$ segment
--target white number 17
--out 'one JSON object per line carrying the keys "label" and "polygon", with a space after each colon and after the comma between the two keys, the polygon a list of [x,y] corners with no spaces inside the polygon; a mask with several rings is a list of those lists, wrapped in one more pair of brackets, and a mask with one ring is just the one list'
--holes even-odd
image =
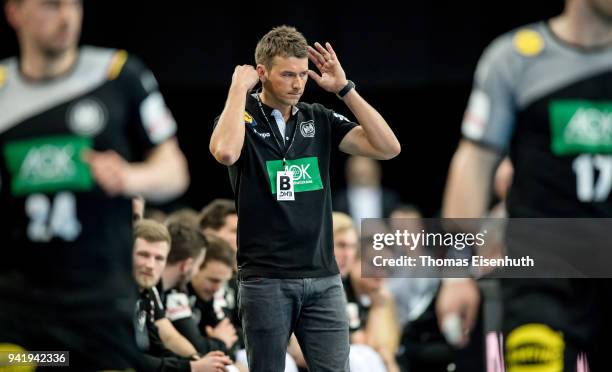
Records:
{"label": "white number 17", "polygon": [[[607,200],[612,187],[612,156],[583,154],[577,157],[573,162],[573,169],[576,174],[576,186],[578,199],[583,202],[601,202]],[[595,169],[599,174],[596,180],[596,176]]]}

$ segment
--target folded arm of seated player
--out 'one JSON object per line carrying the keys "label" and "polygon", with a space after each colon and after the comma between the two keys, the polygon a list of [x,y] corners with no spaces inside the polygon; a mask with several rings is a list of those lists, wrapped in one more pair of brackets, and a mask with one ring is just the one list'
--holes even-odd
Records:
{"label": "folded arm of seated player", "polygon": [[162,318],[155,321],[155,325],[157,326],[160,337],[165,347],[177,355],[184,357],[190,357],[198,353],[196,349],[190,341],[185,338],[182,334],[178,332],[168,318]]}

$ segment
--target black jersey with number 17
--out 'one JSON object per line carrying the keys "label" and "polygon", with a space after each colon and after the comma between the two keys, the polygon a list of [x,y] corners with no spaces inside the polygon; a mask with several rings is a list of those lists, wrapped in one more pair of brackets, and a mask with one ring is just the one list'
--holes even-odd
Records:
{"label": "black jersey with number 17", "polygon": [[566,43],[557,38],[545,21],[518,29],[501,36],[488,47],[478,65],[474,86],[463,123],[463,136],[473,141],[509,154],[515,169],[513,182],[507,201],[509,215],[513,217],[612,217],[612,203],[610,197],[612,182],[612,46],[586,50]]}
{"label": "black jersey with number 17", "polygon": [[90,149],[100,151],[113,150],[129,162],[142,161],[150,150],[175,134],[175,123],[163,100],[154,77],[140,62],[123,51],[82,46],[74,66],[65,75],[46,81],[31,81],[20,73],[18,58],[0,62],[0,197],[0,301],[43,303],[51,305],[91,305],[113,303],[125,310],[133,306],[121,300],[130,299],[134,289],[131,262],[132,248],[131,201],[124,197],[110,197],[95,182],[88,166],[83,160],[83,154]]}

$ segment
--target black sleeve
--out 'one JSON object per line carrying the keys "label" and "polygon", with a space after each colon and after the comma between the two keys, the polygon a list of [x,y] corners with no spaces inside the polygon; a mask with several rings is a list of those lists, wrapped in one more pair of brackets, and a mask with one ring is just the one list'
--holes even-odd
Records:
{"label": "black sleeve", "polygon": [[[144,158],[148,151],[175,135],[176,131],[176,123],[161,94],[156,80],[151,71],[137,58],[131,55],[123,57],[127,59],[118,77],[123,91],[127,96],[130,103],[130,121],[128,131],[131,141],[140,156]],[[119,50],[118,55],[125,52]]]}
{"label": "black sleeve", "polygon": [[176,329],[180,333],[191,342],[200,354],[206,354],[211,351],[221,351],[226,354],[229,354],[224,342],[216,338],[206,337],[202,335],[194,318],[192,317],[178,319],[172,322]]}
{"label": "black sleeve", "polygon": [[325,112],[326,116],[330,124],[332,140],[332,148],[337,149],[341,142],[348,133],[354,128],[358,126],[358,124],[350,120],[344,116],[324,107]]}

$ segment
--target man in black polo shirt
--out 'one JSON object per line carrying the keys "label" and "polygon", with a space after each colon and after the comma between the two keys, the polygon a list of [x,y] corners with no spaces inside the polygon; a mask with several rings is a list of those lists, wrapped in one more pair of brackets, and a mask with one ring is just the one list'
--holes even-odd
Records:
{"label": "man in black polo shirt", "polygon": [[[238,209],[239,310],[242,319],[250,371],[283,371],[286,347],[291,333],[295,331],[310,370],[323,371],[348,371],[348,327],[343,290],[333,251],[329,170],[331,152],[338,148],[344,152],[382,159],[391,159],[400,152],[400,144],[382,116],[357,93],[352,82],[348,80],[330,43],[309,47],[303,35],[292,27],[282,26],[273,29],[259,41],[255,53],[256,67],[245,65],[236,67],[224,110],[217,120],[210,142],[210,151],[218,161],[228,167]],[[361,125],[354,123],[319,104],[298,103],[309,77],[325,90],[337,94],[351,110]],[[260,80],[263,87],[261,92],[248,94]],[[309,58],[319,71],[320,75],[308,69]]]}

